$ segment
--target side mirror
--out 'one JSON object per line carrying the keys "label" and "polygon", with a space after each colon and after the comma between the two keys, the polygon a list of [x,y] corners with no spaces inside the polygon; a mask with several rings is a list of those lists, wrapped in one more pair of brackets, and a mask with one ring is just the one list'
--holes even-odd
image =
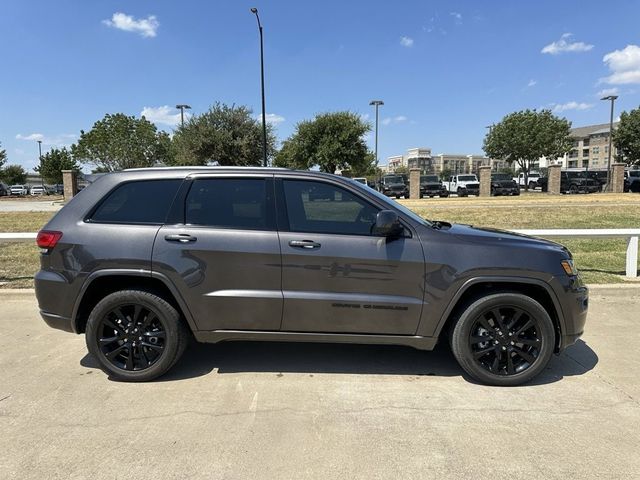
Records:
{"label": "side mirror", "polygon": [[403,228],[396,212],[392,210],[381,210],[377,215],[375,224],[373,230],[373,234],[388,237],[400,236],[403,232]]}

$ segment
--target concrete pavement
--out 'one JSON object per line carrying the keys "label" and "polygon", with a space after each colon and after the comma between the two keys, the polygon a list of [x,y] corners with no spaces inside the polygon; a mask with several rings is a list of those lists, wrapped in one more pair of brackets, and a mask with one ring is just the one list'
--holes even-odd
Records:
{"label": "concrete pavement", "polygon": [[548,369],[531,385],[514,388],[495,388],[476,385],[466,380],[446,347],[429,353],[396,347],[333,345],[236,343],[193,346],[168,376],[150,384],[127,384],[110,381],[86,353],[83,337],[51,330],[39,318],[32,292],[1,292],[0,301],[0,479],[108,479],[131,478],[293,479],[312,478],[368,479],[451,478],[497,479],[640,478],[640,420],[639,287],[593,289],[590,315],[584,340],[553,360]]}

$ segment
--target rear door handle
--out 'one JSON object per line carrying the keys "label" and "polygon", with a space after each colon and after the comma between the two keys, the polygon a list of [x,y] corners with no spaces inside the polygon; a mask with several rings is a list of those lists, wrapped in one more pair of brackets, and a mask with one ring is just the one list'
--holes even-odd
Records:
{"label": "rear door handle", "polygon": [[164,236],[165,240],[170,242],[189,243],[197,241],[197,237],[187,234],[172,234]]}
{"label": "rear door handle", "polygon": [[290,241],[289,242],[289,246],[296,248],[309,249],[316,249],[321,247],[321,244],[310,240],[292,240]]}

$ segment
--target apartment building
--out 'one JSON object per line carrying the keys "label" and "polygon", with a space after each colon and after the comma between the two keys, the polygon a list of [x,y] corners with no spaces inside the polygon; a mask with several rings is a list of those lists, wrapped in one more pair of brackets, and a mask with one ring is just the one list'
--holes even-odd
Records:
{"label": "apartment building", "polygon": [[478,173],[478,170],[481,165],[490,165],[495,172],[503,168],[508,168],[507,162],[501,160],[497,160],[481,155],[453,154],[446,154],[444,153],[433,155],[430,148],[422,147],[409,149],[405,155],[399,155],[388,157],[387,162],[386,172],[391,173],[395,172],[398,167],[413,168],[418,168],[424,173],[434,173],[439,174],[446,170],[456,173]]}

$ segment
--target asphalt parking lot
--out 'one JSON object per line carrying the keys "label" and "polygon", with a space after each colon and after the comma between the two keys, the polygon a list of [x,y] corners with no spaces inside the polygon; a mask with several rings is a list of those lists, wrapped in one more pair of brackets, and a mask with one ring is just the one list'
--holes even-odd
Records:
{"label": "asphalt parking lot", "polygon": [[555,359],[533,385],[511,388],[477,386],[463,377],[447,347],[428,353],[397,347],[333,345],[233,343],[218,345],[194,345],[176,368],[160,381],[144,384],[127,384],[110,381],[87,355],[83,338],[47,328],[38,316],[34,295],[28,291],[2,291],[0,304],[0,479],[222,478],[226,479],[377,478],[547,478],[638,478],[640,474],[640,382],[639,329],[640,287],[593,289],[589,319],[584,340]]}

